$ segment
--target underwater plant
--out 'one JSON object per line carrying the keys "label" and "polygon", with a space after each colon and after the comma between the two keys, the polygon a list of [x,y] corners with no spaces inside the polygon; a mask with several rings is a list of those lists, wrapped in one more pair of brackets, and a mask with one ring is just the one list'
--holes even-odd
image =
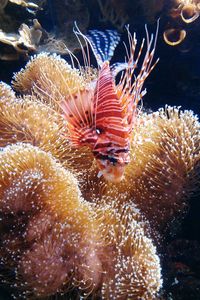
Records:
{"label": "underwater plant", "polygon": [[138,16],[144,17],[146,21],[151,23],[155,22],[157,16],[163,12],[165,4],[165,0],[153,0],[149,1],[149,0],[130,1],[126,0],[122,1],[116,0],[99,0],[97,1],[100,11],[100,22],[109,22],[116,28],[120,31],[123,31],[126,24],[137,23]]}

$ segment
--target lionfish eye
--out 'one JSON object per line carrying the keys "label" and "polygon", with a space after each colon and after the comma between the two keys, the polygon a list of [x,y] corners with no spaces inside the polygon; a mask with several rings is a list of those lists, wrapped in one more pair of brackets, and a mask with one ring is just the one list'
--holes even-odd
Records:
{"label": "lionfish eye", "polygon": [[103,131],[104,130],[100,128],[96,128],[96,132],[99,136]]}

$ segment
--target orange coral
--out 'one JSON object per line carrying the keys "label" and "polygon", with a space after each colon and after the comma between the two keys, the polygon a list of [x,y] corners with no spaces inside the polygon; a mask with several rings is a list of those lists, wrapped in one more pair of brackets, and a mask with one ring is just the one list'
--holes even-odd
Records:
{"label": "orange coral", "polygon": [[[155,295],[159,290],[162,283],[159,264],[159,260],[156,256],[156,250],[151,241],[145,234],[145,223],[142,222],[140,212],[132,205],[125,203],[118,206],[117,199],[112,199],[108,205],[108,199],[97,206],[96,212],[98,216],[97,220],[101,221],[99,227],[109,247],[111,247],[113,255],[111,260],[106,262],[109,266],[110,270],[103,276],[102,293],[102,299],[153,299]],[[112,279],[116,277],[116,281]]]}
{"label": "orange coral", "polygon": [[100,293],[103,299],[123,298],[134,297],[134,299],[152,299],[154,295],[159,289],[161,284],[159,260],[151,241],[145,235],[142,222],[137,222],[138,214],[134,207],[123,205],[118,209],[113,205],[96,206],[90,205],[81,198],[76,179],[69,172],[64,169],[48,154],[38,148],[28,144],[17,144],[11,146],[7,146],[0,155],[0,197],[0,210],[2,219],[0,248],[1,260],[5,269],[12,267],[15,271],[17,277],[13,283],[22,291],[20,295],[38,297],[51,295],[72,288],[77,287],[83,295]]}
{"label": "orange coral", "polygon": [[16,274],[11,283],[20,290],[20,296],[36,298],[50,296],[74,290],[82,297],[87,298],[89,294],[95,299],[153,299],[160,288],[162,283],[159,259],[149,235],[149,223],[153,229],[163,232],[173,219],[183,211],[187,203],[187,197],[195,190],[199,177],[200,149],[199,145],[200,135],[200,124],[192,112],[182,112],[177,108],[166,107],[155,113],[141,114],[133,133],[130,164],[126,168],[124,180],[117,184],[108,183],[97,176],[97,168],[90,151],[84,148],[73,150],[68,143],[64,120],[60,114],[58,103],[70,94],[85,91],[88,82],[95,76],[95,72],[88,70],[84,71],[73,68],[56,55],[41,54],[30,61],[25,69],[16,75],[13,84],[16,90],[24,94],[23,98],[15,96],[11,89],[4,84],[0,84],[0,129],[1,135],[0,144],[3,149],[0,153],[0,195],[1,233],[0,246],[1,262],[5,270],[12,269]]}
{"label": "orange coral", "polygon": [[158,112],[147,115],[142,115],[140,124],[133,134],[131,157],[132,156],[130,164],[126,169],[125,178],[123,182],[117,185],[110,185],[104,190],[104,194],[116,196],[123,192],[126,201],[134,201],[150,222],[152,227],[160,231],[165,230],[177,216],[181,216],[187,204],[187,200],[193,192],[197,189],[199,177],[200,151],[199,143],[200,137],[200,125],[196,116],[190,111],[181,112],[179,108],[166,107],[166,110],[162,109]]}
{"label": "orange coral", "polygon": [[39,101],[33,95],[32,97],[28,96],[16,99],[12,90],[6,85],[2,83],[0,86],[0,95],[3,96],[0,100],[0,134],[1,132],[0,143],[1,147],[18,142],[24,142],[33,144],[34,146],[38,146],[42,149],[48,152],[50,151],[54,157],[58,158],[64,165],[72,170],[76,170],[76,171],[91,165],[91,161],[90,160],[91,154],[88,150],[82,151],[70,148],[66,137],[66,127],[64,121],[59,114],[50,107]]}
{"label": "orange coral", "polygon": [[[125,195],[123,201],[127,202],[133,199],[135,203],[139,206],[148,219],[152,221],[152,226],[161,231],[166,229],[166,228],[178,213],[178,211],[182,211],[186,205],[186,196],[190,189],[195,191],[195,184],[192,185],[192,179],[197,177],[196,165],[199,164],[199,150],[198,145],[199,137],[198,133],[199,129],[199,124],[194,115],[190,112],[180,112],[178,109],[166,108],[166,111],[162,110],[158,113],[154,113],[149,115],[141,115],[141,119],[133,134],[131,162],[126,168],[125,179],[122,183],[116,185],[108,184],[101,178],[97,177],[97,168],[91,153],[84,149],[79,152],[80,157],[77,168],[80,172],[81,188],[85,198],[91,201],[95,198],[99,199],[100,195],[113,195],[114,198],[118,198],[119,191]],[[62,65],[62,73],[65,79],[68,83],[66,88],[61,78],[61,74],[57,73],[52,90],[54,96],[55,85],[57,88],[55,98],[59,101],[67,91],[67,86],[70,92],[76,91],[78,88],[83,89],[89,79],[84,77],[84,73],[79,74],[77,70],[72,70],[57,57],[43,54],[35,58],[25,69],[15,76],[14,86],[23,91],[28,87],[26,91],[28,93],[35,92],[38,97],[43,98],[40,93],[31,88],[35,80],[44,92],[47,92],[47,96],[51,93],[50,89],[54,74],[54,70]],[[81,154],[89,159],[88,164],[84,165],[85,160],[81,158]],[[161,210],[162,206],[162,213],[158,219],[157,212]],[[73,80],[73,74],[68,80],[68,78],[74,71],[76,79]],[[72,165],[77,163],[77,159],[73,158]],[[42,76],[43,68],[45,75],[45,81]],[[48,98],[44,98],[47,103],[51,102]],[[169,198],[175,200],[169,202]],[[176,156],[180,158],[177,162]],[[54,154],[53,150],[48,150]],[[163,186],[163,181],[167,184]],[[37,74],[36,78],[33,74]]]}
{"label": "orange coral", "polygon": [[2,100],[6,98],[13,99],[15,99],[15,95],[13,91],[10,86],[2,82],[0,82],[0,99],[2,99]]}
{"label": "orange coral", "polygon": [[47,103],[49,102],[53,103],[62,101],[65,96],[71,94],[75,93],[84,89],[86,85],[84,78],[77,69],[73,69],[65,60],[60,57],[56,55],[50,55],[43,53],[37,56],[36,56],[26,65],[25,69],[16,74],[14,78],[13,85],[14,89],[18,91],[23,94],[30,94],[33,92],[40,96],[42,96]]}
{"label": "orange coral", "polygon": [[[95,228],[95,222],[89,205],[81,198],[76,179],[66,170],[56,163],[51,156],[38,148],[27,144],[17,144],[13,146],[7,146],[0,156],[1,166],[0,172],[1,176],[1,180],[0,193],[1,197],[0,206],[4,229],[1,234],[1,257],[5,267],[14,266],[18,277],[22,276],[25,280],[20,283],[22,289],[28,293],[32,293],[37,296],[45,296],[53,294],[57,291],[62,290],[66,284],[76,284],[74,282],[79,282],[79,286],[87,290],[87,283],[91,289],[98,284],[99,277],[101,269],[101,265],[95,253],[100,244],[98,240],[97,231]],[[10,227],[8,232],[6,227]]]}

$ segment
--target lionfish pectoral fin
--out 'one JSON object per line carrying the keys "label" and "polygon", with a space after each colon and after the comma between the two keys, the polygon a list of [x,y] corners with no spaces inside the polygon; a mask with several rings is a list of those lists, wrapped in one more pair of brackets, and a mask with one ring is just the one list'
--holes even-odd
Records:
{"label": "lionfish pectoral fin", "polygon": [[76,94],[70,97],[68,97],[60,103],[60,106],[63,112],[63,116],[64,118],[67,122],[67,126],[69,133],[69,139],[71,140],[72,144],[77,145],[81,143],[81,139],[83,138],[83,133],[85,129],[90,127],[93,122],[93,117],[92,113],[93,109],[93,104],[91,103],[91,99],[93,96],[93,92],[92,92],[88,90],[84,91],[80,91]]}
{"label": "lionfish pectoral fin", "polygon": [[113,56],[114,51],[120,40],[120,36],[118,32],[114,30],[107,30],[103,31],[95,30],[90,30],[86,36],[90,43],[91,48],[99,66],[101,67],[105,61],[110,61]]}

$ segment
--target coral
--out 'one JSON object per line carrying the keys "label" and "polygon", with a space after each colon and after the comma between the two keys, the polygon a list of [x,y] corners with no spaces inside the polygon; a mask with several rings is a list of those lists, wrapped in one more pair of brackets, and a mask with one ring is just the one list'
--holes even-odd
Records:
{"label": "coral", "polygon": [[75,0],[77,1],[69,0],[63,1],[61,0],[52,1],[51,8],[53,11],[54,17],[54,21],[58,29],[55,38],[62,41],[66,48],[70,49],[73,53],[74,51],[81,48],[73,32],[74,22],[75,20],[82,32],[85,32],[89,25],[90,15],[88,9],[88,4],[83,0]]}
{"label": "coral", "polygon": [[38,0],[38,5],[32,2],[17,0],[4,1],[4,2],[0,10],[0,18],[1,22],[0,35],[0,60],[16,60],[20,58],[26,59],[29,54],[33,53],[37,50],[39,45],[44,38],[45,33],[38,21],[35,19],[33,19],[33,26],[29,26],[25,24],[26,20],[19,21],[19,18],[17,14],[12,16],[5,13],[4,9],[8,3],[12,5],[17,5],[16,11],[18,11],[19,7],[24,7],[28,10],[30,14],[34,14],[41,9],[39,1]]}
{"label": "coral", "polygon": [[66,138],[66,127],[63,118],[55,111],[50,107],[39,101],[33,96],[28,96],[16,99],[12,90],[6,85],[2,83],[0,86],[0,96],[3,96],[0,100],[0,147],[19,142],[30,143],[35,146],[39,147],[45,151],[51,153],[56,158],[60,160],[63,164],[66,167],[77,172],[78,170],[88,168],[91,164],[91,154],[86,148],[84,152],[77,149],[71,149]]}
{"label": "coral", "polygon": [[[16,28],[18,28],[22,22],[19,21],[19,16],[12,11],[12,9],[16,10],[18,12],[22,7],[26,9],[29,13],[34,15],[37,11],[41,9],[42,4],[42,0],[41,1],[37,1],[37,4],[31,1],[31,2],[20,0],[5,0],[0,2],[0,13],[1,27],[0,25],[1,30],[8,34],[8,32],[15,32]],[[10,14],[10,8],[13,15],[7,14],[9,12]],[[8,5],[8,11],[6,10]]]}
{"label": "coral", "polygon": [[124,2],[118,1],[113,1],[115,0],[109,1],[97,0],[102,15],[101,20],[102,22],[109,21],[119,30],[123,30],[123,29],[126,23],[127,25],[128,19],[128,15],[126,11],[127,5],[127,1],[122,1]]}
{"label": "coral", "polygon": [[12,269],[15,273],[15,279],[12,278],[13,287],[19,287],[19,297],[37,297],[53,295],[59,292],[64,292],[71,288],[78,287],[80,293],[86,296],[91,293],[101,295],[102,299],[125,299],[133,297],[137,299],[152,299],[155,293],[159,290],[161,283],[160,266],[156,251],[150,239],[145,236],[144,225],[139,220],[138,213],[134,207],[123,205],[118,210],[114,204],[94,207],[81,198],[77,181],[74,176],[64,169],[48,154],[38,148],[28,144],[18,144],[5,147],[0,156],[0,188],[1,238],[0,243],[1,263],[5,270]]}
{"label": "coral", "polygon": [[[57,110],[48,98],[39,100],[34,96],[27,95],[23,98],[17,98],[9,87],[1,83],[0,89],[1,95],[0,116],[1,146],[5,147],[1,155],[1,175],[2,181],[1,185],[2,195],[1,210],[2,224],[1,255],[4,268],[15,270],[16,278],[11,280],[14,286],[18,288],[20,297],[26,296],[38,297],[52,295],[77,287],[80,293],[100,295],[102,299],[125,298],[129,297],[151,299],[161,286],[160,264],[154,247],[150,239],[145,236],[144,224],[139,220],[137,209],[122,205],[118,208],[113,204],[100,203],[95,205],[79,200],[77,184],[73,182],[73,176],[54,162],[50,155],[42,150],[48,151],[56,157],[68,168],[76,166],[80,160],[79,172],[85,163],[83,157],[76,157],[75,153],[71,151],[64,135],[62,120]],[[16,82],[15,88],[31,86],[30,82],[40,80],[42,67],[38,72],[37,66],[41,66],[42,58],[45,67],[52,61],[49,74],[47,68],[46,79],[54,75],[51,71],[55,65],[63,66],[62,72],[66,82],[70,79],[68,86],[75,90],[83,80],[80,74],[74,71],[57,58],[40,55],[40,65],[33,60],[25,71],[15,76]],[[30,94],[35,91],[27,89],[22,92]],[[64,87],[63,78],[58,85],[58,87]],[[76,80],[71,80],[70,74],[74,75]],[[26,72],[31,75],[36,74],[33,80]],[[37,90],[35,94],[41,96],[41,92]],[[83,219],[78,214],[83,211]],[[13,215],[17,221],[13,225]],[[59,94],[67,92],[61,90]],[[17,144],[20,140],[24,144]],[[90,257],[90,248],[93,252]],[[69,186],[67,192],[65,186]],[[119,277],[117,281],[112,279]],[[11,229],[8,234],[7,228]]]}
{"label": "coral", "polygon": [[154,22],[158,14],[161,13],[164,7],[164,0],[155,0],[147,1],[149,0],[132,1],[128,1],[110,0],[112,1],[104,0],[98,0],[98,5],[102,16],[100,19],[102,23],[108,21],[114,25],[118,30],[123,31],[125,24],[136,23],[138,16],[143,16],[149,22]]}
{"label": "coral", "polygon": [[182,219],[188,207],[188,200],[195,192],[199,190],[200,168],[200,148],[199,144],[200,136],[200,124],[197,117],[190,111],[181,111],[180,108],[170,107],[164,109],[160,109],[158,112],[149,114],[141,113],[138,125],[134,130],[131,151],[131,160],[125,171],[124,180],[117,184],[107,183],[103,177],[97,178],[98,171],[95,165],[84,176],[85,179],[82,184],[82,193],[87,200],[92,201],[106,197],[107,200],[115,198],[119,204],[128,203],[135,203],[145,217],[150,223],[153,235],[157,232],[164,234],[172,228],[173,222],[178,222]]}
{"label": "coral", "polygon": [[150,0],[152,1],[144,0],[140,0],[143,11],[143,12],[145,16],[149,22],[154,22],[156,18],[157,15],[162,12],[165,4],[165,1],[163,0]]}
{"label": "coral", "polygon": [[[112,259],[107,260],[106,264],[110,267],[103,277],[102,290],[102,299],[153,299],[156,291],[157,293],[162,283],[159,264],[159,260],[156,256],[156,250],[151,241],[145,234],[145,224],[142,223],[140,213],[133,205],[123,204],[118,207],[117,199],[112,199],[108,205],[108,198],[106,201],[96,205],[97,220],[100,220],[99,228],[106,241],[108,248],[112,248],[111,253]],[[114,277],[118,280],[113,280]]]}
{"label": "coral", "polygon": [[180,14],[180,16],[183,22],[186,23],[191,23],[195,21],[199,16],[200,7],[199,2],[198,0],[176,0],[174,4],[175,4],[174,12],[173,10],[171,13],[172,15],[176,13]]}
{"label": "coral", "polygon": [[78,70],[74,69],[63,59],[56,55],[49,55],[45,53],[41,53],[29,61],[24,70],[23,69],[15,75],[13,83],[13,88],[23,94],[30,94],[33,92],[38,95],[47,103],[51,102],[52,104],[61,102],[63,98],[67,95],[75,93],[84,89],[86,85],[85,79]]}
{"label": "coral", "polygon": [[13,91],[10,86],[2,82],[0,82],[0,99],[2,99],[2,100],[6,98],[9,99],[15,99],[15,95]]}
{"label": "coral", "polygon": [[[157,113],[147,114],[141,114],[140,118],[133,134],[131,158],[131,162],[126,168],[125,177],[123,181],[117,185],[113,185],[106,182],[102,178],[98,178],[98,169],[91,153],[85,149],[79,151],[80,159],[76,160],[73,156],[72,165],[78,163],[77,169],[79,172],[79,177],[82,183],[81,188],[84,196],[88,201],[99,200],[101,196],[112,194],[114,198],[118,198],[119,191],[125,195],[123,199],[124,202],[134,201],[151,223],[152,227],[161,232],[167,229],[176,216],[181,216],[187,204],[187,198],[191,195],[190,191],[195,191],[199,174],[198,168],[200,159],[199,148],[199,123],[196,117],[190,112],[168,107],[166,110],[161,110]],[[78,88],[84,89],[87,81],[84,75],[75,70],[73,70],[62,60],[56,56],[49,56],[42,54],[31,61],[24,70],[15,75],[14,86],[17,90],[28,94],[35,93],[40,99],[42,98],[47,103],[51,103],[50,95],[58,102],[66,95],[68,91],[76,93]],[[83,165],[84,159],[81,157],[87,157],[89,161],[87,165]],[[59,67],[63,75],[61,77],[59,72],[55,72]],[[57,91],[52,85],[53,77]],[[162,214],[158,217],[157,212],[162,210]],[[49,148],[48,150],[54,154],[55,152]]]}
{"label": "coral", "polygon": [[131,161],[126,170],[124,181],[117,185],[113,185],[103,189],[103,193],[115,196],[121,193],[127,196],[125,201],[133,201],[144,214],[151,224],[151,227],[156,229],[160,232],[165,231],[177,217],[182,215],[187,205],[188,198],[197,190],[200,174],[199,170],[200,162],[200,148],[199,144],[200,136],[200,125],[196,116],[190,111],[182,111],[178,108],[167,107],[155,113],[141,115],[140,124],[133,133],[133,137],[131,155]]}
{"label": "coral", "polygon": [[55,39],[53,35],[47,32],[41,25],[37,19],[33,19],[31,27],[24,23],[21,24],[18,30],[18,33],[8,33],[5,31],[0,30],[0,42],[2,45],[0,59],[5,60],[16,60],[20,58],[27,59],[28,56],[36,52],[40,52],[44,51],[60,53],[65,54],[69,51],[63,41],[58,39]]}
{"label": "coral", "polygon": [[[74,51],[81,48],[73,33],[74,20],[76,20],[79,26],[83,31],[88,27],[89,19],[89,15],[87,7],[83,1],[55,1],[51,3],[44,0],[39,0],[35,2],[22,0],[6,0],[0,2],[0,19],[1,23],[0,30],[0,60],[10,60],[27,59],[29,55],[44,51],[63,54],[67,54],[69,50]],[[51,23],[50,27],[48,31],[40,25],[40,21],[45,24]],[[19,12],[25,10],[27,12],[23,14]],[[7,6],[11,7],[11,9],[6,10]],[[39,17],[39,22],[35,17]],[[29,25],[31,22],[33,25]]]}
{"label": "coral", "polygon": [[164,40],[168,45],[173,46],[179,45],[185,38],[186,36],[186,32],[185,30],[181,30],[173,28],[169,29],[168,29],[164,31],[163,36]]}
{"label": "coral", "polygon": [[199,17],[200,12],[200,8],[199,1],[197,0],[174,0],[170,3],[168,15],[170,19],[168,28],[164,31],[163,36],[164,40],[168,45],[172,46],[176,46],[180,44],[185,40],[187,33],[186,27],[185,25],[192,23]]}
{"label": "coral", "polygon": [[38,299],[42,297],[57,296],[64,293],[67,298],[71,290],[80,298],[90,296],[95,299],[144,299],[149,300],[155,298],[162,284],[160,262],[152,241],[153,231],[164,233],[174,219],[181,216],[186,208],[189,196],[198,188],[200,159],[200,123],[191,111],[182,111],[178,108],[167,107],[155,113],[141,113],[134,127],[131,149],[131,160],[126,169],[123,181],[116,184],[107,182],[97,175],[98,171],[93,155],[88,148],[75,149],[70,146],[66,124],[59,107],[59,102],[73,94],[87,92],[87,83],[97,76],[94,70],[78,70],[56,55],[40,54],[29,62],[25,69],[14,75],[13,86],[20,96],[16,96],[6,84],[0,84],[0,198],[0,224],[1,236],[0,243],[1,269],[4,283],[18,290],[17,297]]}
{"label": "coral", "polygon": [[[83,288],[86,286],[98,285],[99,275],[101,271],[101,265],[95,253],[100,244],[98,241],[99,237],[95,233],[95,222],[90,211],[91,210],[87,203],[81,199],[77,181],[70,173],[57,164],[51,156],[38,148],[30,145],[19,144],[6,147],[0,156],[1,164],[1,181],[0,192],[1,196],[0,207],[2,224],[1,229],[1,263],[3,262],[5,268],[14,268],[19,284],[22,289],[23,293],[32,293],[36,296],[47,296],[53,294],[68,285],[78,285]],[[19,278],[24,278],[23,283]],[[94,284],[93,279],[97,281]]]}
{"label": "coral", "polygon": [[1,31],[0,32],[0,42],[10,47],[10,51],[5,50],[4,54],[2,50],[1,57],[1,59],[6,60],[11,60],[16,59],[20,57],[27,57],[29,53],[33,53],[37,48],[40,42],[42,36],[42,32],[41,27],[37,20],[34,20],[33,25],[33,26],[29,28],[26,24],[22,24],[19,29],[19,34],[9,34],[5,32]]}
{"label": "coral", "polygon": [[[36,10],[40,8],[39,7],[36,3],[27,1],[25,0],[8,0],[5,2],[10,2],[24,7]],[[8,4],[7,3],[3,5],[5,6],[4,7]]]}

